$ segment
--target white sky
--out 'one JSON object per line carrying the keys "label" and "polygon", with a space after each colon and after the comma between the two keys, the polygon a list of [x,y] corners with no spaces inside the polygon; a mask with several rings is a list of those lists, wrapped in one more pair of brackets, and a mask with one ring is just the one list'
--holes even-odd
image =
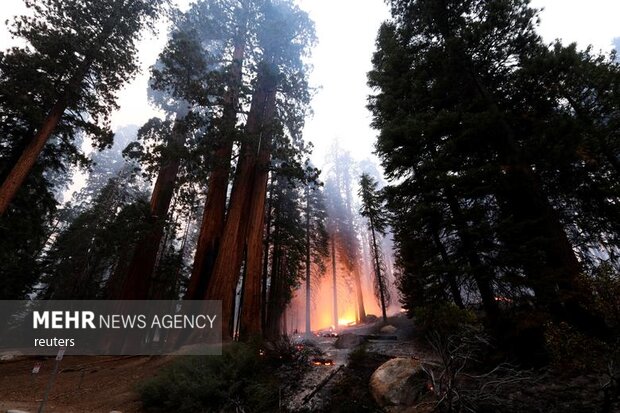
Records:
{"label": "white sky", "polygon": [[[352,152],[353,156],[360,160],[371,156],[376,132],[369,127],[370,115],[365,108],[367,96],[370,92],[366,85],[366,74],[370,69],[375,37],[380,23],[389,16],[388,9],[383,0],[297,0],[301,7],[309,12],[316,25],[319,42],[313,53],[311,62],[315,68],[310,78],[312,85],[320,88],[313,101],[314,116],[307,120],[305,137],[316,145],[314,163],[321,166],[333,140],[337,137],[342,147]],[[620,37],[620,0],[532,0],[532,6],[539,8],[544,7],[540,32],[546,41],[550,42],[557,38],[563,39],[564,43],[575,42],[582,48],[592,43],[596,50],[611,51],[613,38]],[[141,125],[156,112],[148,107],[146,89],[148,77],[148,68],[155,60],[165,41],[166,31],[162,30],[158,38],[144,40],[140,46],[140,58],[144,72],[119,93],[120,111],[114,115],[113,122],[114,128],[129,124]],[[22,0],[3,0],[0,10],[0,23],[25,10]],[[0,50],[14,44],[3,24],[0,28]]]}

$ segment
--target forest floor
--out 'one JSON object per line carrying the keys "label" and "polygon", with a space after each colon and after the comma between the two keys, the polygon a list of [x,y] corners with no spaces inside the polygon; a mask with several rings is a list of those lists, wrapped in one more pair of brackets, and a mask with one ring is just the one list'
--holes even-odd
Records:
{"label": "forest floor", "polygon": [[[135,413],[142,412],[137,386],[146,380],[155,376],[161,368],[175,359],[171,356],[149,357],[122,357],[66,356],[61,362],[44,410],[48,413],[108,413],[114,411],[125,413]],[[11,360],[0,361],[0,412],[14,409],[29,412],[38,411],[54,368],[55,361],[54,357],[18,357]],[[323,352],[324,358],[333,360],[333,366],[311,365],[294,392],[286,397],[286,407],[291,411],[299,411],[324,405],[331,385],[337,381],[352,349],[336,349],[334,345],[336,338],[328,337],[315,337],[315,341]],[[416,357],[419,347],[412,339],[412,323],[404,317],[393,317],[388,323],[397,326],[398,341],[371,341],[365,345],[368,351],[389,357],[407,356]],[[350,333],[360,335],[377,333],[383,323],[375,323],[343,328],[339,333]],[[31,374],[34,365],[40,363],[39,374]],[[319,391],[315,391],[317,386],[324,384]]]}
{"label": "forest floor", "polygon": [[[333,360],[333,365],[327,366],[311,366],[295,389],[294,393],[285,398],[285,405],[288,411],[302,412],[329,411],[333,386],[345,379],[346,374],[343,368],[347,365],[349,354],[356,348],[337,349],[335,345],[337,338],[333,337],[318,337],[314,340],[323,352],[323,358]],[[378,361],[377,365],[372,367],[372,371],[383,362],[395,357],[410,357],[428,359],[428,353],[414,335],[413,323],[404,316],[389,317],[387,324],[397,328],[396,332],[392,335],[396,336],[398,340],[367,340],[364,345],[365,352],[372,354],[369,361]],[[374,335],[378,334],[381,327],[385,325],[381,320],[374,323],[355,325],[339,330],[338,334]],[[364,381],[363,386],[366,393],[368,389],[368,383]]]}
{"label": "forest floor", "polygon": [[[136,389],[136,385],[153,376],[166,364],[171,361],[173,357],[117,357],[67,356],[62,360],[45,408],[45,413],[66,413],[103,412],[119,411],[125,413],[134,413],[141,412],[141,403]],[[55,358],[37,358],[29,357],[0,362],[0,413],[12,409],[33,412],[38,411],[54,368]],[[41,363],[40,373],[36,374],[31,373],[35,363]]]}

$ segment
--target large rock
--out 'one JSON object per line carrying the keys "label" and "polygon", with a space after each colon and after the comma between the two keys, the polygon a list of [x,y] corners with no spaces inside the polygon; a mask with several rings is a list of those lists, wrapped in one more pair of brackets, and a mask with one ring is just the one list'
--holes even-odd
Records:
{"label": "large rock", "polygon": [[380,329],[380,333],[390,334],[394,334],[397,330],[397,329],[395,326],[391,325],[386,325]]}
{"label": "large rock", "polygon": [[400,412],[414,413],[426,411],[415,407],[415,406],[421,403],[422,399],[428,396],[429,392],[427,386],[428,381],[425,373],[423,372],[419,361],[409,358],[394,358],[380,366],[372,375],[370,381],[370,388],[372,396],[379,406],[385,410],[392,413]]}
{"label": "large rock", "polygon": [[363,338],[355,334],[346,333],[339,336],[333,345],[338,349],[350,349],[356,347],[360,345],[364,342]]}

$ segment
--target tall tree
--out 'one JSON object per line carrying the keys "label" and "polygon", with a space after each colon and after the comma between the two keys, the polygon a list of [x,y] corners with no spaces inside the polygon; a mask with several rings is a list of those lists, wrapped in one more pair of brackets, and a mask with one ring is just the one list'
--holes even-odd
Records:
{"label": "tall tree", "polygon": [[350,154],[342,150],[336,142],[332,148],[329,162],[331,166],[330,175],[326,181],[326,195],[328,200],[329,214],[333,219],[332,229],[336,236],[337,252],[341,260],[345,265],[354,287],[356,302],[356,318],[358,322],[365,320],[366,316],[364,304],[362,282],[360,272],[360,248],[354,216],[352,186],[355,164]]}
{"label": "tall tree", "polygon": [[[443,264],[454,265],[456,259],[466,263],[473,283],[489,317],[497,312],[496,294],[511,294],[516,300],[529,299],[532,291],[539,308],[586,331],[605,330],[589,310],[589,292],[579,281],[583,269],[568,233],[567,192],[557,193],[550,189],[559,171],[568,172],[570,167],[559,159],[576,160],[579,151],[573,139],[559,139],[557,132],[574,120],[574,112],[566,111],[552,84],[541,86],[542,58],[550,54],[535,31],[536,13],[525,0],[495,1],[395,1],[391,2],[394,21],[382,25],[377,42],[378,49],[373,59],[375,68],[369,75],[369,83],[377,90],[370,100],[374,126],[381,131],[377,146],[388,176],[402,181],[392,186],[390,206],[403,221],[423,219],[423,226],[414,231],[428,231],[436,246],[415,247],[419,240],[406,239],[407,229],[397,230],[401,264],[408,266],[403,273],[404,277],[413,279],[433,268],[438,282],[442,277],[438,266],[430,267],[427,263],[443,255]],[[574,129],[572,136],[583,142],[582,130]],[[418,295],[410,289],[403,294]]]}
{"label": "tall tree", "polygon": [[[29,124],[26,130],[32,134],[12,135],[19,140],[12,156],[14,160],[3,174],[3,180],[0,189],[0,215],[4,214],[36,162],[49,139],[57,132],[68,128],[71,132],[65,137],[69,150],[75,150],[71,141],[76,130],[81,130],[92,136],[101,147],[107,145],[112,137],[108,127],[110,112],[116,108],[115,92],[138,71],[135,44],[143,28],[151,24],[162,12],[165,1],[119,0],[104,2],[88,0],[54,0],[42,3],[27,3],[33,12],[33,16],[23,16],[17,19],[13,27],[13,34],[26,40],[30,46],[23,49],[15,48],[2,57],[1,79],[3,83],[11,82],[21,68],[37,78],[45,77],[48,90],[32,90],[19,99],[8,103],[17,103],[23,107],[37,107],[36,121]],[[19,108],[11,121],[18,125],[33,116],[19,113]]]}
{"label": "tall tree", "polygon": [[383,254],[377,241],[378,234],[385,235],[387,228],[387,218],[384,211],[384,207],[378,191],[378,184],[370,175],[363,173],[360,178],[359,185],[359,195],[361,199],[361,203],[360,214],[368,220],[368,228],[371,232],[371,241],[372,245],[371,252],[374,263],[375,281],[376,290],[381,305],[383,321],[387,322],[386,308],[389,304],[390,298],[386,277],[385,264],[383,258]]}
{"label": "tall tree", "polygon": [[240,107],[241,90],[244,86],[243,79],[244,62],[252,30],[251,23],[254,11],[253,2],[247,1],[233,2],[229,9],[234,10],[228,14],[227,28],[232,26],[232,61],[224,74],[224,81],[226,89],[222,99],[222,116],[214,122],[214,135],[212,166],[208,179],[206,203],[203,212],[202,224],[194,261],[191,277],[186,295],[186,299],[200,299],[204,297],[216,257],[225,222],[227,196],[234,142],[238,140],[239,133],[237,126]]}
{"label": "tall tree", "polygon": [[146,229],[141,218],[147,208],[147,200],[129,181],[130,167],[127,167],[111,178],[94,199],[83,202],[77,210],[77,215],[66,228],[59,232],[51,246],[42,257],[43,274],[40,280],[42,292],[39,296],[48,299],[100,299],[109,297],[108,293],[115,289],[116,274],[120,271],[125,262],[123,258],[126,252],[133,249],[140,236]]}
{"label": "tall tree", "polygon": [[[223,41],[220,23],[203,23],[199,31],[194,25],[192,19],[197,12],[194,8],[180,16],[176,22],[167,45],[160,55],[157,63],[152,70],[151,86],[154,90],[153,101],[170,113],[173,120],[163,122],[158,119],[152,119],[142,128],[142,136],[146,138],[145,144],[154,146],[153,150],[142,155],[143,163],[151,162],[150,169],[158,168],[157,177],[151,198],[150,212],[147,219],[152,229],[138,244],[128,269],[121,295],[122,299],[146,299],[149,295],[150,286],[171,204],[177,185],[182,165],[189,163],[192,151],[196,151],[196,139],[189,139],[203,134],[204,126],[209,123],[213,111],[211,99],[219,94],[221,71],[219,64],[222,54],[221,48],[209,43]],[[142,148],[134,144],[127,152],[136,157]]]}
{"label": "tall tree", "polygon": [[214,268],[207,290],[207,298],[223,300],[223,325],[232,331],[233,294],[245,254],[247,274],[241,318],[247,322],[247,335],[260,334],[260,318],[255,315],[260,308],[262,255],[262,236],[264,229],[264,213],[269,166],[271,158],[274,136],[283,134],[286,128],[292,136],[297,136],[308,100],[306,70],[302,58],[313,38],[313,29],[306,14],[287,2],[267,2],[261,5],[259,17],[258,43],[262,52],[257,66],[257,72],[250,110],[245,128],[245,136],[241,146],[223,234]]}

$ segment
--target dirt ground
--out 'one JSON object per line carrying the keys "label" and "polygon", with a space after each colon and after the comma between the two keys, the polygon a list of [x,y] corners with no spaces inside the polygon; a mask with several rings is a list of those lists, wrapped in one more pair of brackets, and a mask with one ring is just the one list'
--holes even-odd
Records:
{"label": "dirt ground", "polygon": [[[163,366],[175,359],[171,356],[163,357],[111,357],[66,356],[60,363],[58,373],[56,377],[45,408],[45,413],[108,413],[114,411],[125,413],[142,413],[141,404],[136,387],[147,379],[154,377]],[[34,413],[38,411],[55,364],[55,358],[21,357],[12,360],[0,361],[0,413],[13,409]],[[324,352],[326,357],[335,361],[333,366],[312,367],[300,385],[298,391],[287,404],[290,409],[295,410],[301,407],[301,401],[327,376],[334,370],[346,365],[349,349],[338,350],[334,346],[335,338],[316,337],[315,341]],[[419,348],[411,339],[411,323],[402,316],[390,318],[390,323],[398,327],[398,341],[368,343],[368,350],[390,357],[418,355]],[[343,329],[338,333],[371,334],[377,333],[381,322],[371,324],[353,326]],[[35,363],[41,363],[41,368],[38,374],[31,373]]]}
{"label": "dirt ground", "polygon": [[[58,371],[45,408],[45,413],[75,413],[119,411],[123,413],[141,412],[141,404],[135,386],[144,380],[154,376],[161,367],[173,358],[167,357],[107,357],[67,356],[60,362]],[[5,361],[0,361],[0,412],[15,409],[31,412],[37,412],[55,365],[55,358],[43,358],[29,357]],[[31,373],[35,363],[41,363],[40,373],[36,374]]]}

